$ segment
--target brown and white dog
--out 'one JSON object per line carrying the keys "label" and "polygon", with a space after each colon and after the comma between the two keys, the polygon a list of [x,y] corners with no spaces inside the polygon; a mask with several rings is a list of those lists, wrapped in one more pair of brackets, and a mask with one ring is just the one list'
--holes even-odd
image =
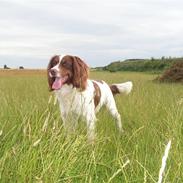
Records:
{"label": "brown and white dog", "polygon": [[87,133],[89,141],[93,141],[95,137],[95,130],[96,114],[103,105],[105,105],[110,113],[116,120],[118,129],[121,133],[122,129],[121,118],[116,107],[116,104],[113,96],[116,94],[121,93],[127,94],[131,92],[132,88],[132,82],[130,81],[124,83],[118,84],[114,84],[110,85],[110,86],[103,81],[99,81],[91,80],[88,77],[89,69],[85,62],[76,56],[66,55],[56,55],[51,58],[47,70],[48,82],[50,90],[55,92],[60,108],[62,121],[65,128],[69,131],[71,131],[75,129],[78,120],[81,116],[86,121],[87,127]]}

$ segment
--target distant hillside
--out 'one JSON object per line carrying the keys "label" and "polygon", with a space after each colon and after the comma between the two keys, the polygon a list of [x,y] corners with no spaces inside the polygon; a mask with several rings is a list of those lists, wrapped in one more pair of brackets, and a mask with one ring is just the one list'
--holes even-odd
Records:
{"label": "distant hillside", "polygon": [[172,66],[174,63],[179,62],[183,62],[183,58],[166,58],[162,57],[161,59],[153,59],[155,58],[149,59],[130,59],[123,61],[119,61],[113,62],[99,70],[107,70],[112,72],[121,71],[130,71],[145,72],[143,71],[152,72],[159,72],[163,71],[168,68]]}

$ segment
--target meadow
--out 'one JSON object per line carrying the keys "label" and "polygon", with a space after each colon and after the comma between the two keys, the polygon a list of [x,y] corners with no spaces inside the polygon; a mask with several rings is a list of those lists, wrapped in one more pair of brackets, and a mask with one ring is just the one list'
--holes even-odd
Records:
{"label": "meadow", "polygon": [[171,140],[172,144],[167,161],[163,182],[170,183],[183,183],[183,85],[179,84],[165,84],[153,82],[157,75],[145,73],[129,72],[118,72],[114,73],[94,71],[90,73],[90,78],[104,80],[110,83],[124,82],[128,80],[133,81],[134,85],[132,93],[127,96],[123,96],[119,95],[115,97],[118,109],[122,117],[124,132],[121,136],[117,130],[113,119],[104,108],[97,115],[98,120],[96,129],[97,137],[94,145],[89,144],[86,139],[86,131],[84,123],[81,121],[75,135],[67,137],[62,126],[58,104],[54,104],[54,95],[48,91],[46,71],[9,70],[5,71],[1,70],[0,73],[0,183],[57,183],[61,182],[72,183],[119,183],[154,183],[158,181],[158,176],[160,167],[166,144]]}

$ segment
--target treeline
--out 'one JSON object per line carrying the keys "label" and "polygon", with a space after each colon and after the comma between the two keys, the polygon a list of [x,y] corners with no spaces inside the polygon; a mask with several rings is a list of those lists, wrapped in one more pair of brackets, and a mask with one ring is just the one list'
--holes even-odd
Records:
{"label": "treeline", "polygon": [[153,58],[149,59],[130,59],[123,61],[119,61],[113,62],[106,66],[98,69],[102,70],[106,70],[111,72],[122,71],[129,71],[146,72],[160,72],[169,68],[175,63],[179,62],[183,62],[183,58],[168,58],[162,57],[161,59],[157,59]]}
{"label": "treeline", "polygon": [[[5,64],[3,68],[7,70],[8,69],[12,69]],[[19,66],[18,70],[19,69],[24,69],[24,67],[23,66]]]}

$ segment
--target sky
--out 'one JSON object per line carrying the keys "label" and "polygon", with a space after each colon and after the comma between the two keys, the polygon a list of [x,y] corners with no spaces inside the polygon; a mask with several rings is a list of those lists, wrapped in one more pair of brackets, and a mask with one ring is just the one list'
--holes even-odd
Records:
{"label": "sky", "polygon": [[159,58],[163,56],[182,57],[183,55],[183,0],[0,0],[0,68],[5,64],[12,68],[16,68],[20,66],[27,68],[46,68],[51,57],[56,54],[62,54],[77,55],[87,63],[91,67],[104,66],[114,61],[135,58]]}

